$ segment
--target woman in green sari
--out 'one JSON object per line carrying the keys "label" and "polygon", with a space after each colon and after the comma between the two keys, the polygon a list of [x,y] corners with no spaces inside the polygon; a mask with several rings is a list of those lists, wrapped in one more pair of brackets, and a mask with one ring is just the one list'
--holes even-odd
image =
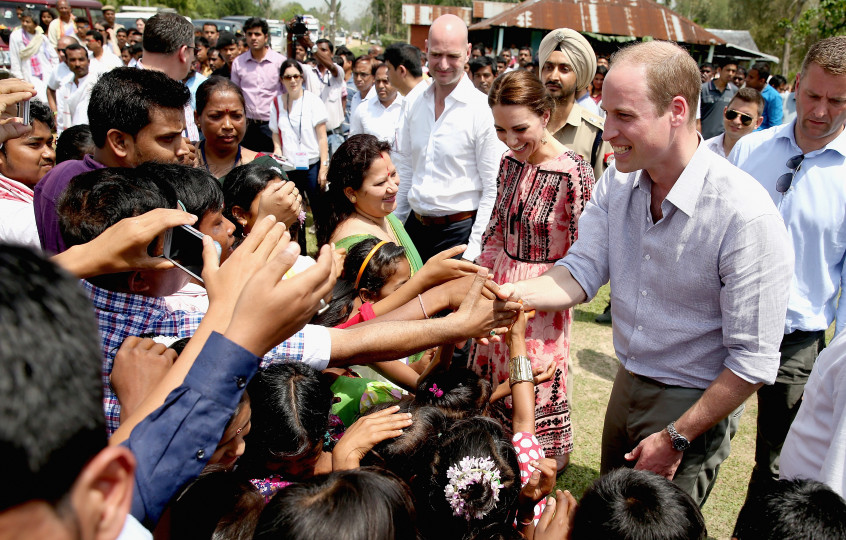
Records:
{"label": "woman in green sari", "polygon": [[370,237],[390,241],[405,248],[412,275],[419,271],[423,265],[418,253],[402,224],[392,213],[396,207],[396,197],[400,180],[390,157],[390,144],[380,141],[372,135],[361,134],[350,137],[335,153],[331,161],[328,175],[329,187],[326,199],[315,217],[318,245],[333,242],[337,248],[348,248]]}

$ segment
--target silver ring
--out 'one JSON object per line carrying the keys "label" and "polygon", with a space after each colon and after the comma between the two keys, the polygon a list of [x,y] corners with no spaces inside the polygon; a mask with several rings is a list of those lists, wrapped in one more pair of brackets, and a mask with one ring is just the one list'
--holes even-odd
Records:
{"label": "silver ring", "polygon": [[496,335],[497,335],[497,333],[495,329],[492,329],[489,334],[492,337]]}
{"label": "silver ring", "polygon": [[329,306],[325,301],[322,297],[319,304],[320,307],[317,312],[317,315],[322,315],[329,307]]}

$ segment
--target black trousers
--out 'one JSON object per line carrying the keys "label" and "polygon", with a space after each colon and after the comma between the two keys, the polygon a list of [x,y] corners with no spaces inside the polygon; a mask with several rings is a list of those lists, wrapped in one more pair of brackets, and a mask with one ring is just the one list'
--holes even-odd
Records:
{"label": "black trousers", "polygon": [[[424,263],[435,254],[455,246],[467,243],[475,220],[470,218],[458,222],[441,225],[423,225],[412,213],[405,222],[405,228]],[[457,258],[461,258],[460,254]]]}

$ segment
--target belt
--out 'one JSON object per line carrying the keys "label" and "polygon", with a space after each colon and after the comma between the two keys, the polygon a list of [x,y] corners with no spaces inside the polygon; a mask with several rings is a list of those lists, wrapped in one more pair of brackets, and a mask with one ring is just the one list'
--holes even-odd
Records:
{"label": "belt", "polygon": [[248,123],[260,125],[268,125],[270,121],[267,121],[255,119],[248,118]]}
{"label": "belt", "polygon": [[688,389],[694,389],[690,388],[676,385],[671,385],[663,383],[659,381],[642,375],[637,374],[631,371],[626,370],[626,373],[632,377],[632,378],[637,379],[645,383],[662,388],[667,389],[673,389],[677,388]]}
{"label": "belt", "polygon": [[475,211],[467,211],[445,216],[423,216],[414,212],[414,216],[419,222],[425,226],[440,225],[445,225],[459,222],[474,218],[477,212]]}

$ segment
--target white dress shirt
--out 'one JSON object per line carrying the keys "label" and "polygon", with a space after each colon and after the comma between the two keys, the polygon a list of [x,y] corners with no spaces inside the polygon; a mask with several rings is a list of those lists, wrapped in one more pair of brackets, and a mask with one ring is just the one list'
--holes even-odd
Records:
{"label": "white dress shirt", "polygon": [[56,121],[57,125],[57,134],[61,135],[64,130],[76,125],[88,124],[88,107],[91,91],[97,81],[99,73],[92,71],[87,75],[75,83],[75,74],[71,73],[64,79],[56,93],[57,111]]}
{"label": "white dress shirt", "polygon": [[317,95],[304,91],[301,98],[292,101],[290,114],[285,110],[284,101],[287,96],[280,96],[271,103],[270,117],[268,126],[271,131],[279,134],[282,145],[282,154],[288,161],[294,163],[297,152],[302,152],[306,154],[310,164],[316,163],[320,157],[319,143],[315,130],[316,126],[327,121],[327,110],[323,103]]}
{"label": "white dress shirt", "polygon": [[395,215],[404,222],[412,210],[421,216],[445,216],[467,211],[478,211],[463,258],[473,261],[480,252],[482,235],[487,227],[497,195],[496,178],[501,157],[507,147],[496,136],[492,114],[485,95],[478,91],[467,76],[462,76],[457,86],[445,99],[445,107],[439,118],[435,121],[435,83],[428,87],[409,111],[401,135],[402,147],[397,154],[397,167],[401,178]]}
{"label": "white dress shirt", "polygon": [[400,116],[403,109],[404,98],[397,92],[396,99],[386,108],[378,98],[366,101],[365,105],[357,108],[350,121],[350,136],[362,133],[370,134],[381,140],[391,143],[393,149],[396,150],[397,131],[400,124]]}
{"label": "white dress shirt", "polygon": [[724,150],[724,145],[723,147],[725,133],[722,133],[714,137],[708,139],[704,141],[705,146],[712,151],[721,157],[725,158],[727,157]]}
{"label": "white dress shirt", "polygon": [[317,67],[311,68],[312,75],[309,76],[307,89],[320,97],[324,104],[326,109],[327,115],[326,127],[328,132],[341,126],[343,122],[345,113],[343,106],[342,98],[345,85],[343,68],[336,64],[333,65],[334,73],[327,69],[321,74]]}
{"label": "white dress shirt", "polygon": [[91,56],[90,61],[90,71],[101,73],[105,73],[119,67],[124,67],[124,65],[121,58],[112,53],[107,47],[103,47],[103,53],[100,59]]}
{"label": "white dress shirt", "polygon": [[364,103],[370,99],[375,98],[376,94],[375,89],[375,85],[372,85],[365,97],[362,98],[360,92],[356,92],[351,99],[350,112],[350,116],[351,118],[358,106]]}

